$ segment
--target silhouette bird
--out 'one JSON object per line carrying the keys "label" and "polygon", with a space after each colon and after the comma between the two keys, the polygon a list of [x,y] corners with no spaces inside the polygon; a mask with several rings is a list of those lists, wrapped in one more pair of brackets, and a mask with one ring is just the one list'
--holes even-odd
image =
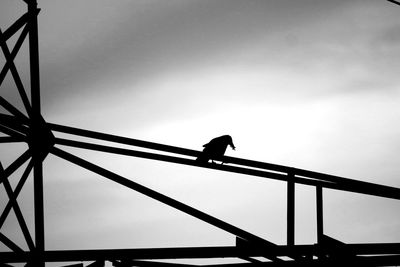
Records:
{"label": "silhouette bird", "polygon": [[222,157],[223,157],[225,152],[228,145],[235,151],[235,147],[233,143],[232,137],[229,135],[222,135],[224,136],[217,137],[213,139],[208,143],[202,146],[204,147],[202,153],[198,156],[199,157],[195,160],[201,163],[206,163],[211,159],[213,164],[215,160],[222,161]]}

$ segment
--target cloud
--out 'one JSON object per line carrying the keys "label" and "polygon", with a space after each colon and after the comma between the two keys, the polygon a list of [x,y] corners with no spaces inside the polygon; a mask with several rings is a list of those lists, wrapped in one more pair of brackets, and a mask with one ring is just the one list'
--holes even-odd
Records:
{"label": "cloud", "polygon": [[[44,40],[43,61],[44,87],[47,93],[64,95],[66,90],[72,95],[96,86],[100,90],[116,91],[124,83],[150,79],[165,72],[183,69],[193,69],[229,63],[250,43],[255,43],[268,37],[268,40],[291,25],[307,22],[308,13],[331,8],[332,4],[322,5],[309,0],[301,4],[294,4],[289,1],[267,3],[263,1],[252,1],[245,4],[241,1],[213,1],[209,2],[189,1],[173,1],[172,4],[155,4],[143,11],[143,2],[138,5],[124,3],[117,6],[121,12],[117,17],[113,12],[109,14],[107,4],[104,9],[98,7],[89,9],[89,4],[86,11],[92,12],[93,16],[87,16],[84,5],[68,22],[64,16],[59,17],[61,26],[75,21],[70,28],[50,29],[48,25],[42,34],[60,37],[68,35],[69,39],[51,37],[51,46]],[[63,7],[59,10],[55,9],[47,12],[59,13]],[[268,50],[269,45],[263,49]]]}
{"label": "cloud", "polygon": [[[239,97],[254,94],[251,86],[246,87],[247,93],[231,93],[228,78],[242,68],[250,84],[259,82],[261,73],[265,72],[265,79],[277,80],[274,74],[286,75],[289,83],[310,80],[306,85],[295,89],[297,96],[322,95],[343,90],[383,87],[393,87],[393,81],[397,82],[395,70],[398,63],[394,59],[397,53],[393,43],[393,32],[396,28],[395,10],[373,2],[357,1],[321,2],[309,0],[296,2],[288,1],[228,1],[172,1],[167,3],[158,1],[122,1],[112,5],[106,1],[94,4],[90,2],[80,3],[72,1],[67,5],[61,1],[43,1],[40,19],[42,93],[45,110],[57,112],[61,105],[80,110],[79,105],[86,105],[98,110],[106,106],[97,96],[114,99],[124,95],[129,97],[134,105],[140,106],[143,95],[158,96],[160,87],[151,88],[148,84],[158,84],[166,79],[181,79],[186,91],[164,86],[165,94],[195,94],[194,84],[199,80],[205,84],[201,89],[205,96],[216,94],[216,101],[223,101],[228,92]],[[209,89],[204,79],[212,79],[219,74],[228,84],[220,83],[223,88]],[[264,92],[268,99],[284,91],[293,91],[291,85],[285,89],[281,86]],[[326,83],[321,82],[315,91],[313,81],[307,77],[325,77]],[[81,98],[87,98],[87,104],[79,103]],[[164,110],[168,110],[168,105],[160,103]],[[207,75],[216,69],[216,74]],[[382,21],[382,15],[389,19]]]}

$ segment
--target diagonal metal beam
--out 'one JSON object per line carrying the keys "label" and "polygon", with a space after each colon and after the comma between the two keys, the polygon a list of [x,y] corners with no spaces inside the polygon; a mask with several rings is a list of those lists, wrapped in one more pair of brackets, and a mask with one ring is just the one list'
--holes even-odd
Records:
{"label": "diagonal metal beam", "polygon": [[0,185],[2,184],[4,180],[8,179],[9,176],[13,173],[20,167],[29,159],[31,155],[29,150],[27,150],[3,171],[1,176],[0,177]]}
{"label": "diagonal metal beam", "polygon": [[[29,127],[20,122],[15,116],[8,115],[0,113],[0,125],[1,125],[13,131],[17,132],[17,135],[20,135],[20,137],[24,137],[25,135],[29,133]],[[11,134],[7,133],[9,134],[7,135],[13,135]]]}
{"label": "diagonal metal beam", "polygon": [[20,122],[16,116],[15,118],[15,116],[2,113],[0,113],[0,121],[5,121],[9,122],[16,121]]}
{"label": "diagonal metal beam", "polygon": [[22,121],[25,122],[29,122],[29,121],[28,117],[12,105],[5,99],[1,96],[0,97],[0,106],[1,106],[11,114],[12,114]]}
{"label": "diagonal metal beam", "polygon": [[400,5],[400,2],[393,0],[386,0],[388,1],[398,5]]}
{"label": "diagonal metal beam", "polygon": [[14,137],[6,136],[1,136],[0,139],[0,143],[10,143],[21,142],[22,140],[22,139]]}
{"label": "diagonal metal beam", "polygon": [[[333,189],[342,190],[390,198],[396,199],[400,199],[400,189],[351,179],[322,173],[280,165],[232,157],[224,156],[224,162],[242,166],[246,168],[253,168],[255,174],[260,169],[268,171],[271,173],[269,178],[287,181],[287,174],[293,175],[296,183],[302,183],[310,185],[317,185],[315,182],[324,187],[328,187]],[[201,152],[193,150],[140,140],[107,134],[66,126],[49,123],[50,128],[55,131],[99,140],[140,147],[188,156],[192,156],[197,157]],[[213,168],[208,164],[204,164],[200,167]],[[159,158],[151,158],[159,160],[163,155],[158,154]]]}
{"label": "diagonal metal beam", "polygon": [[[146,141],[125,137],[102,133],[89,130],[83,129],[51,123],[48,123],[52,130],[64,133],[85,137],[121,144],[140,147],[162,151],[166,152],[179,154],[188,156],[197,157],[201,154],[201,152],[194,150]],[[226,162],[261,169],[271,170],[277,172],[287,175],[287,173],[292,172],[294,168],[280,165],[238,158],[229,157],[225,156],[223,161]],[[296,172],[301,171],[300,169],[296,169]],[[312,173],[316,175],[318,173]]]}
{"label": "diagonal metal beam", "polygon": [[[259,246],[264,249],[265,253],[268,254],[268,249],[274,249],[276,245],[268,241],[221,220],[194,208],[176,200],[151,189],[130,180],[103,168],[78,157],[53,146],[51,153],[57,156],[84,168],[133,190],[134,190],[147,196],[165,204],[183,212],[201,220],[218,228],[241,238]],[[277,257],[269,257],[275,260],[279,260]]]}
{"label": "diagonal metal beam", "polygon": [[1,38],[0,36],[0,41],[4,41],[5,42],[10,38],[17,32],[27,23],[28,19],[28,13],[25,13],[16,21],[8,28],[5,30],[2,36]]}
{"label": "diagonal metal beam", "polygon": [[29,127],[20,123],[19,122],[14,116],[11,116],[0,114],[0,124],[6,127],[19,133],[24,136],[28,134],[29,132]]}
{"label": "diagonal metal beam", "polygon": [[[16,216],[16,217],[21,229],[24,236],[27,244],[30,250],[32,251],[36,248],[35,247],[33,240],[31,236],[25,220],[21,210],[20,208],[8,179],[3,179],[3,185],[10,201],[11,201],[12,207]],[[0,175],[4,174],[4,170],[0,162]]]}
{"label": "diagonal metal beam", "polygon": [[3,68],[0,73],[0,86],[4,80],[9,69],[11,64],[17,55],[29,31],[29,29],[27,25],[26,25],[20,35],[16,43],[15,44],[13,49]]}
{"label": "diagonal metal beam", "polygon": [[1,232],[0,234],[0,242],[4,244],[6,246],[13,251],[17,253],[23,253],[24,251],[17,245],[11,240],[3,234]]}
{"label": "diagonal metal beam", "polygon": [[157,150],[173,153],[196,157],[199,156],[200,152],[195,150],[188,149],[167,145],[151,142],[136,139],[108,134],[78,128],[51,123],[47,123],[52,130],[69,134],[91,138],[100,140],[133,146],[134,146],[147,148]]}
{"label": "diagonal metal beam", "polygon": [[[241,167],[225,165],[215,164],[200,164],[196,161],[191,159],[186,158],[176,157],[166,155],[134,150],[95,144],[84,142],[64,139],[60,138],[56,138],[55,140],[57,144],[73,147],[109,153],[130,156],[162,161],[186,165],[193,166],[202,167],[212,169],[238,173],[255,176],[269,178],[283,181],[287,181],[287,176],[282,174],[258,170],[250,169],[246,169]],[[307,179],[303,178],[296,178],[295,182],[310,185],[318,185],[317,181]],[[327,183],[323,185],[328,186]]]}
{"label": "diagonal metal beam", "polygon": [[[17,69],[13,61],[13,59],[12,54],[11,54],[6,42],[4,41],[0,41],[0,45],[7,62],[6,63],[13,77],[14,81],[19,93],[25,108],[28,114],[31,114],[31,108],[30,103],[28,97],[24,88],[24,86]],[[23,41],[24,40],[27,33],[27,31],[23,31],[24,38],[19,39]],[[2,32],[0,28],[0,37],[1,39]],[[24,30],[28,29],[26,26]]]}
{"label": "diagonal metal beam", "polygon": [[23,187],[33,167],[33,164],[32,159],[28,164],[24,172],[21,177],[21,178],[16,187],[14,191],[13,197],[14,198],[9,200],[0,217],[0,229],[1,229],[8,215],[11,210],[13,203],[17,198]]}
{"label": "diagonal metal beam", "polygon": [[335,183],[327,181],[314,179],[305,177],[291,176],[271,171],[260,170],[236,166],[216,164],[199,164],[197,161],[186,158],[176,157],[166,155],[121,148],[107,146],[78,141],[56,138],[55,140],[57,144],[80,148],[110,153],[156,160],[206,168],[260,177],[301,184],[315,186],[319,186],[332,189],[358,193],[400,200],[400,189],[396,188],[368,183],[354,180],[354,182],[345,184],[341,183]]}
{"label": "diagonal metal beam", "polygon": [[1,121],[0,123],[0,132],[1,132],[10,136],[10,137],[24,139],[25,137],[26,136],[21,133],[13,129],[1,124]]}

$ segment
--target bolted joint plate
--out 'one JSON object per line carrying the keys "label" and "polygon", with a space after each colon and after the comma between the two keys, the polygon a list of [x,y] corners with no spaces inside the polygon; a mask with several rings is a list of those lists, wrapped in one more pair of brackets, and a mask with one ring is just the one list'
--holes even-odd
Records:
{"label": "bolted joint plate", "polygon": [[40,118],[30,125],[29,132],[27,138],[28,144],[31,151],[33,155],[42,161],[46,158],[55,143],[55,138],[50,128],[43,118],[40,115]]}

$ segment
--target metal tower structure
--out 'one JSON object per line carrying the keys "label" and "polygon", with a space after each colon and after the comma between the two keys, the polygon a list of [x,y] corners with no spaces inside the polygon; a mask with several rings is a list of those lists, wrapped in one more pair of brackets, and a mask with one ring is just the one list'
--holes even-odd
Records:
{"label": "metal tower structure", "polygon": [[[118,267],[146,266],[196,266],[189,264],[179,264],[166,261],[172,259],[216,259],[228,257],[243,259],[246,263],[202,265],[208,266],[336,266],[340,264],[358,266],[387,266],[400,264],[400,243],[352,244],[345,244],[324,234],[323,199],[323,189],[332,189],[393,199],[400,200],[400,189],[301,169],[231,157],[225,157],[226,165],[210,164],[201,164],[194,160],[201,152],[193,150],[70,127],[46,122],[41,114],[40,99],[38,28],[37,20],[39,12],[36,0],[24,0],[28,11],[4,31],[0,31],[0,44],[5,59],[5,63],[0,73],[0,86],[8,73],[12,76],[25,110],[21,111],[0,95],[0,105],[4,110],[0,115],[0,143],[22,142],[27,144],[27,150],[5,168],[0,164],[0,185],[3,185],[8,197],[8,201],[0,215],[0,242],[10,250],[0,253],[0,266],[13,266],[21,263],[25,266],[42,267],[51,262],[71,262],[70,266],[104,266],[107,261]],[[234,245],[222,247],[190,247],[133,249],[85,250],[72,250],[52,251],[46,249],[43,198],[43,163],[49,153],[79,166],[132,190],[140,193],[216,227],[232,235],[236,241]],[[61,149],[60,145],[109,153],[211,169],[219,171],[243,174],[266,179],[275,179],[287,184],[287,245],[277,245],[242,229],[108,170]],[[295,245],[295,187],[297,183],[315,188],[317,220],[317,244]],[[31,172],[33,173],[34,195],[34,237],[33,239],[18,202],[18,197]],[[29,44],[30,78],[30,99],[25,89],[14,61],[22,45],[26,40]],[[2,226],[13,210],[27,245],[28,252],[21,248],[1,231]],[[22,167],[23,171],[15,189],[10,185],[9,177]],[[9,48],[7,42],[12,36],[17,36],[13,50]],[[114,144],[116,146],[96,144],[99,140]],[[135,147],[146,148],[154,152],[137,151]],[[58,137],[60,135],[69,135],[70,139]],[[79,141],[83,137],[92,141]],[[159,152],[167,152],[175,156],[166,155]],[[120,148],[121,143],[128,148]]]}

